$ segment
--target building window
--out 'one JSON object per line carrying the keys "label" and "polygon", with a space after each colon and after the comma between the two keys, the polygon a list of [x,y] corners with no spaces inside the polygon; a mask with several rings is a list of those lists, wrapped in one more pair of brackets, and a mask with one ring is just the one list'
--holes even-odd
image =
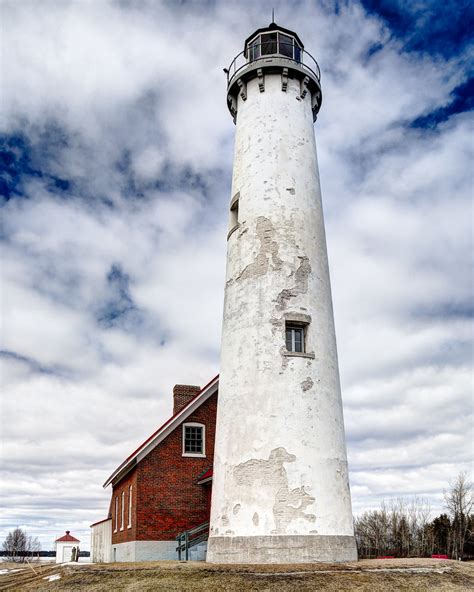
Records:
{"label": "building window", "polygon": [[130,485],[129,488],[129,499],[128,518],[128,528],[131,528],[132,524],[132,485]]}
{"label": "building window", "polygon": [[183,425],[183,456],[205,457],[205,427],[203,424],[195,423],[187,423]]}
{"label": "building window", "polygon": [[118,496],[116,496],[115,499],[115,517],[114,532],[117,532],[118,528]]}
{"label": "building window", "polygon": [[125,504],[125,491],[122,491],[121,498],[121,523],[120,530],[123,530],[124,528],[124,524]]}
{"label": "building window", "polygon": [[288,352],[301,353],[305,353],[305,327],[302,325],[298,325],[286,322],[286,348]]}

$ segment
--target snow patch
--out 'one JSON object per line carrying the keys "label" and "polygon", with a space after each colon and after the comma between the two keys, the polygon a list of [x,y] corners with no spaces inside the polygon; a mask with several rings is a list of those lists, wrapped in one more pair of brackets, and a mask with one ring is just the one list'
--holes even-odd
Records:
{"label": "snow patch", "polygon": [[50,582],[55,581],[61,579],[61,575],[59,574],[52,574],[54,575],[47,576],[42,579],[47,580]]}

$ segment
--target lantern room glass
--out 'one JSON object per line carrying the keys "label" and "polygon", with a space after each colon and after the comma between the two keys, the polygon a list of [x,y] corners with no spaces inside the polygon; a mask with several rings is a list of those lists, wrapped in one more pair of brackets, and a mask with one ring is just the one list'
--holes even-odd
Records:
{"label": "lantern room glass", "polygon": [[250,63],[264,56],[271,55],[279,55],[293,60],[297,62],[301,62],[301,48],[293,36],[280,32],[273,31],[266,33],[262,33],[258,35],[247,44],[247,58]]}

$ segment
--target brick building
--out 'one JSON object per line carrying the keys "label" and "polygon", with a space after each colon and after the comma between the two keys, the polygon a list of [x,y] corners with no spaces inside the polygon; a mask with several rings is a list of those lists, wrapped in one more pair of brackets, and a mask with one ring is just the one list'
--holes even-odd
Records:
{"label": "brick building", "polygon": [[173,390],[173,415],[117,468],[105,482],[104,487],[112,486],[112,494],[107,518],[92,525],[91,544],[92,561],[141,561],[167,559],[176,559],[177,535],[209,521],[211,500],[212,474],[218,390],[218,376],[203,388],[187,385],[176,385]]}

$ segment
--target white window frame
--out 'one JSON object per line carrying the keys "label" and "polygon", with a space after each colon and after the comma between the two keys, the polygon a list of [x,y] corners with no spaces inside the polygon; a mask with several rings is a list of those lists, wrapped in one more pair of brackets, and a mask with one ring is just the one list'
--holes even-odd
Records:
{"label": "white window frame", "polygon": [[128,514],[128,521],[127,528],[131,528],[132,526],[132,495],[133,487],[131,484],[129,487],[129,495]]}
{"label": "white window frame", "polygon": [[[206,437],[205,425],[201,423],[193,422],[187,422],[182,425],[182,456],[186,457],[190,457],[205,458],[207,453],[205,453],[206,449],[205,442],[206,444]],[[203,452],[199,453],[185,452],[185,427],[198,427],[202,428],[202,440],[203,446],[202,448]]]}
{"label": "white window frame", "polygon": [[[306,353],[306,329],[305,325],[290,322],[286,322],[285,327],[285,346],[286,344],[286,332],[291,330],[291,341],[292,349],[287,349],[288,353]],[[301,332],[301,344],[302,350],[301,352],[297,352],[295,348],[296,343],[295,334],[296,330],[297,331]]]}
{"label": "white window frame", "polygon": [[115,498],[115,517],[114,532],[115,534],[118,530],[118,495],[116,495]]}
{"label": "white window frame", "polygon": [[120,530],[122,531],[124,530],[124,526],[125,518],[124,520],[125,512],[125,491],[122,491],[121,498],[121,523]]}

